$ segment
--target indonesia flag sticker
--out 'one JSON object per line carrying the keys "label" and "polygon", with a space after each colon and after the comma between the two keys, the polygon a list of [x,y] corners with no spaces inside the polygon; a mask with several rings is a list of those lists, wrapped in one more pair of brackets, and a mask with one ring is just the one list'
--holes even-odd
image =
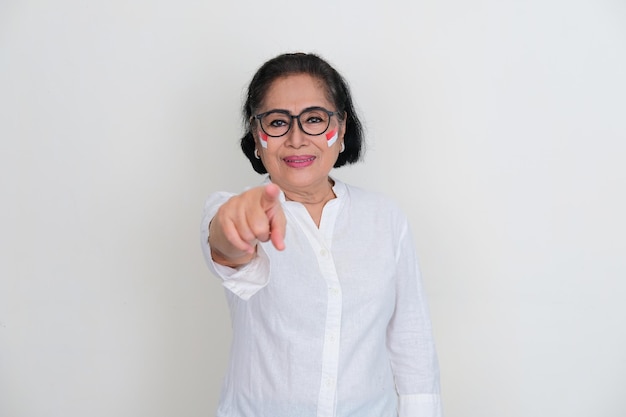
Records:
{"label": "indonesia flag sticker", "polygon": [[328,147],[330,147],[335,143],[338,138],[338,132],[337,130],[333,130],[327,133],[326,132],[326,136]]}
{"label": "indonesia flag sticker", "polygon": [[262,147],[266,149],[267,149],[268,145],[268,135],[261,131],[258,131],[261,144]]}

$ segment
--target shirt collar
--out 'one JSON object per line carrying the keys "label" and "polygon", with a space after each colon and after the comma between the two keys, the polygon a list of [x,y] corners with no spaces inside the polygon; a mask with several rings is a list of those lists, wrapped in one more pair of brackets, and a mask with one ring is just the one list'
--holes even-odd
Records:
{"label": "shirt collar", "polygon": [[[346,192],[346,184],[341,181],[335,178],[336,177],[329,176],[334,183],[333,190],[334,194],[336,195],[336,199],[341,199],[345,196]],[[271,178],[267,174],[263,181],[262,185],[265,185],[271,183]],[[282,190],[280,192],[279,199],[282,203],[286,202],[285,196]]]}

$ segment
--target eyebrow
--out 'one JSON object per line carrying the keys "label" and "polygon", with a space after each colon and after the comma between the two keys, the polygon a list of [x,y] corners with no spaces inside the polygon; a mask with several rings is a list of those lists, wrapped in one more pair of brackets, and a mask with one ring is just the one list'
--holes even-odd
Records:
{"label": "eyebrow", "polygon": [[310,106],[303,109],[298,113],[296,114],[291,113],[289,110],[276,108],[265,111],[258,113],[259,114],[266,114],[272,112],[278,112],[285,113],[292,116],[298,115],[309,110],[322,109],[328,111],[337,112],[335,111],[329,110],[325,107],[323,106],[317,105],[315,106]]}

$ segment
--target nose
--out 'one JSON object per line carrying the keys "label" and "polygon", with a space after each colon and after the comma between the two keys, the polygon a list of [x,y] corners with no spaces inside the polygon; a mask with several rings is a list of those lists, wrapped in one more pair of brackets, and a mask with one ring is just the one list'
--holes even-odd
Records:
{"label": "nose", "polygon": [[296,116],[291,116],[293,117],[292,122],[292,126],[287,134],[286,143],[290,146],[295,147],[293,148],[298,148],[302,146],[307,143],[309,139],[309,135],[308,135],[301,129],[299,121]]}

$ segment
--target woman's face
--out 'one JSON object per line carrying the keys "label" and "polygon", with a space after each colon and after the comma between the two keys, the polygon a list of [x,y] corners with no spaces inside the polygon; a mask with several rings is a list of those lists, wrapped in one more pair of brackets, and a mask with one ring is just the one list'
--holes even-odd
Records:
{"label": "woman's face", "polygon": [[[259,120],[254,124],[256,145],[262,160],[273,182],[286,192],[307,193],[328,189],[328,175],[336,161],[342,144],[345,130],[345,120],[341,123],[334,114],[330,119],[330,124],[325,133],[315,136],[304,133],[294,118],[288,133],[280,137],[264,137]],[[336,111],[332,102],[328,101],[323,82],[306,74],[298,74],[279,78],[273,82],[266,95],[259,113],[263,113],[273,110],[282,110],[294,115],[300,114],[303,110],[314,107],[321,107],[330,111]],[[301,122],[305,129],[319,129],[314,125],[320,120],[312,116],[307,119],[302,115]],[[274,121],[275,125],[285,124],[289,117]],[[333,131],[338,135],[334,138]]]}

